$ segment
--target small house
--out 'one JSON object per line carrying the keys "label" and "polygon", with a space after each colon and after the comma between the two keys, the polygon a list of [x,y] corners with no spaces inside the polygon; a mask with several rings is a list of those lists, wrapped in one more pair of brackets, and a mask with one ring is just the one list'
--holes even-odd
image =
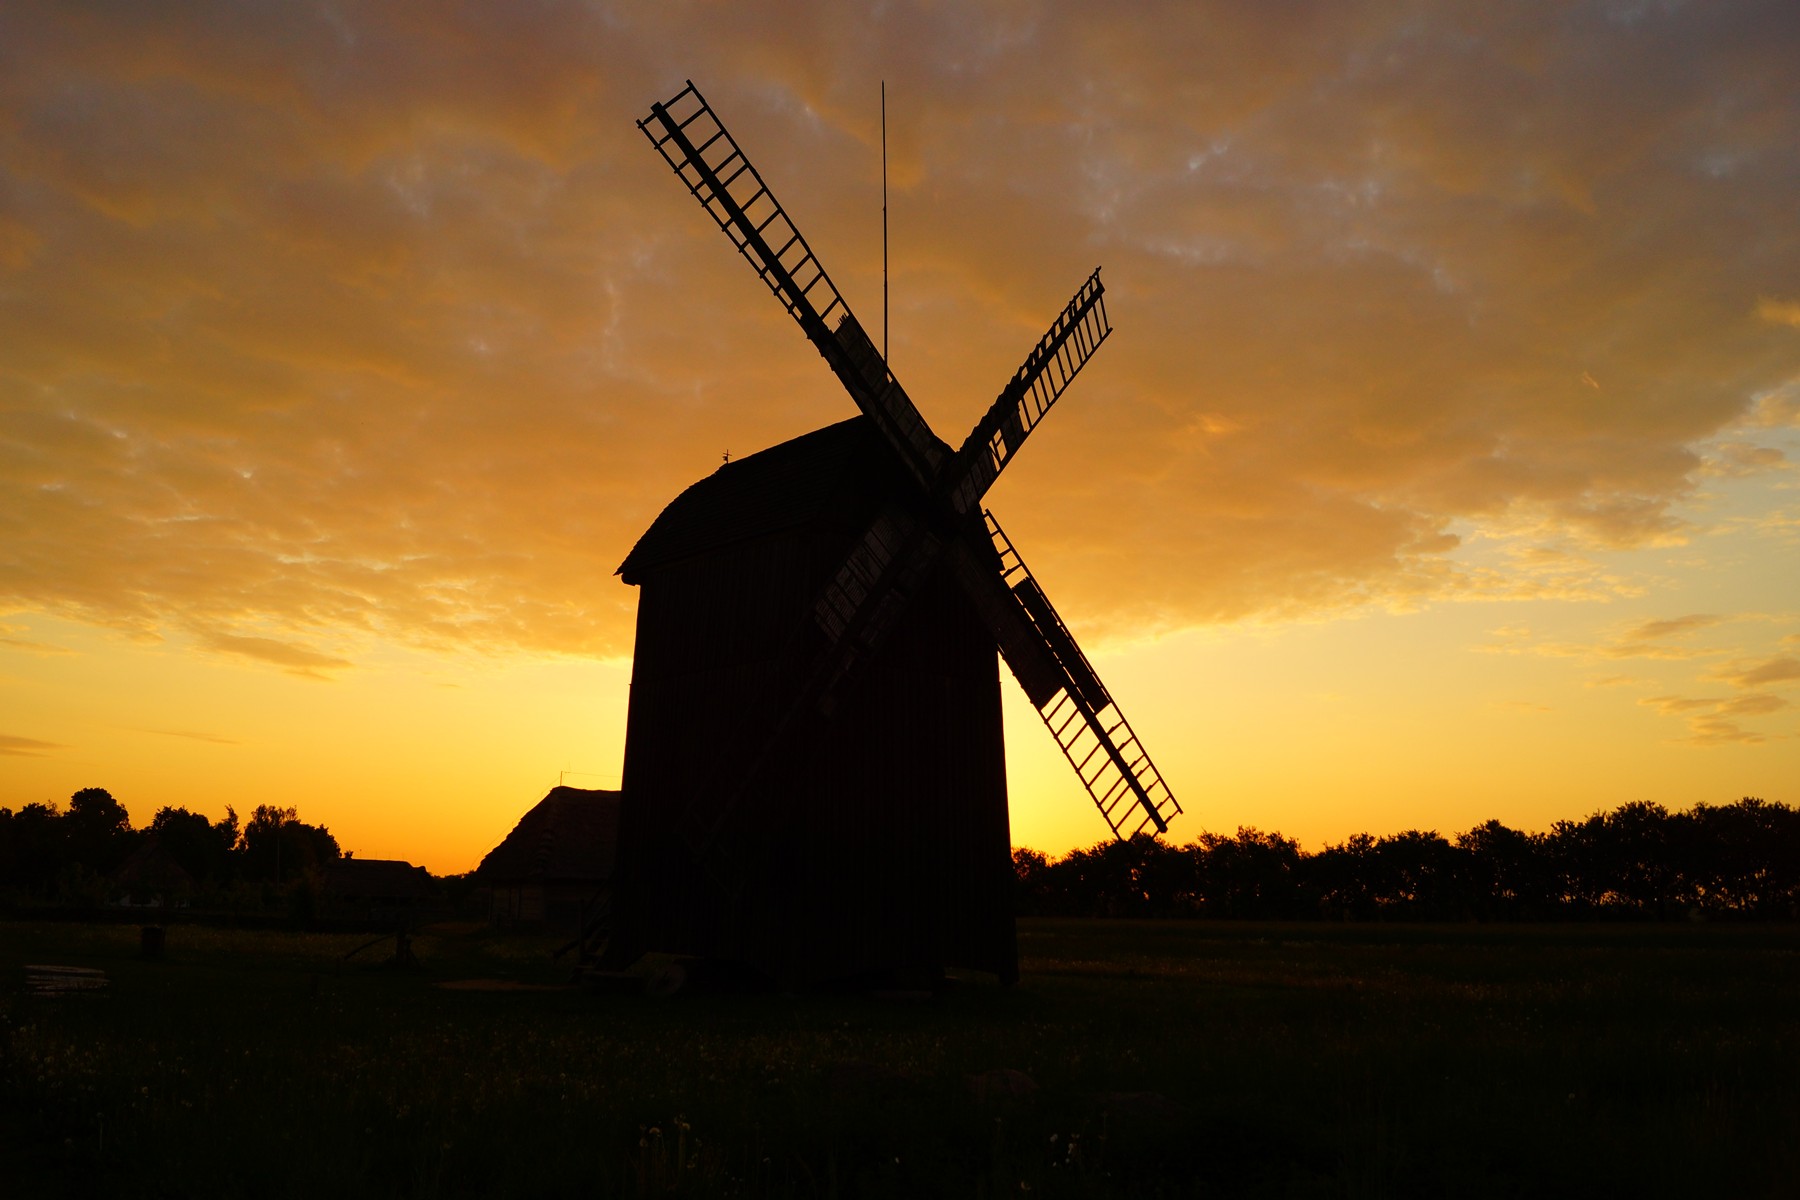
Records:
{"label": "small house", "polygon": [[126,906],[160,907],[184,904],[192,894],[194,887],[193,877],[161,844],[153,833],[112,873],[111,882],[119,904]]}

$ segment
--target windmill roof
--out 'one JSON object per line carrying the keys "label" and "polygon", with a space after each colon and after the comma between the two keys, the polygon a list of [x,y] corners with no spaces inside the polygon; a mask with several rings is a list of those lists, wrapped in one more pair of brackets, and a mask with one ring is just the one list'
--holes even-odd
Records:
{"label": "windmill roof", "polygon": [[486,883],[577,881],[602,881],[611,877],[615,860],[620,792],[557,786],[523,816],[509,835],[484,857],[475,874]]}
{"label": "windmill roof", "polygon": [[730,462],[684,490],[664,510],[641,537],[617,571],[629,585],[639,583],[645,569],[692,557],[730,544],[810,523],[839,505],[846,486],[872,472],[892,470],[878,432],[867,417],[857,416]]}

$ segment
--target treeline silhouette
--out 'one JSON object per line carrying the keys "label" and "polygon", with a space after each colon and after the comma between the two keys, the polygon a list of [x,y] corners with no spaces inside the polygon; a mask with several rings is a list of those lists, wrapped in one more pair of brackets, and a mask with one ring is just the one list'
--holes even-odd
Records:
{"label": "treeline silhouette", "polygon": [[1234,837],[1210,833],[1179,847],[1146,836],[1099,844],[1054,860],[1031,850],[1016,850],[1013,857],[1022,913],[1051,916],[1164,917],[1442,921],[1528,921],[1617,918],[1663,920],[1706,918],[1785,920],[1800,918],[1800,810],[1752,797],[1673,813],[1658,804],[1636,802],[1577,821],[1558,821],[1546,833],[1527,833],[1491,821],[1448,839],[1435,832],[1410,831],[1379,839],[1364,833],[1312,854],[1281,835],[1241,827]]}
{"label": "treeline silhouette", "polygon": [[0,901],[82,906],[126,898],[133,887],[114,878],[134,855],[151,841],[186,873],[197,897],[235,907],[287,899],[286,892],[306,884],[323,862],[340,857],[340,847],[327,828],[301,822],[295,808],[257,805],[249,821],[241,825],[233,807],[217,822],[181,807],[162,807],[143,828],[133,828],[126,811],[106,788],[84,788],[73,794],[66,810],[50,803],[29,803],[16,812],[0,806]]}
{"label": "treeline silhouette", "polygon": [[[1531,921],[1611,918],[1674,920],[1694,918],[1800,920],[1800,809],[1748,797],[1728,806],[1701,804],[1681,813],[1640,801],[1531,834],[1491,821],[1448,839],[1430,830],[1382,837],[1360,834],[1311,854],[1283,835],[1242,827],[1232,836],[1206,832],[1183,846],[1145,837],[1101,843],[1054,860],[1025,848],[1012,854],[1022,915],[1444,921]],[[320,865],[342,854],[329,829],[300,821],[296,809],[259,804],[243,825],[232,807],[218,822],[180,807],[161,807],[146,826],[134,829],[123,806],[103,787],[74,792],[67,809],[43,802],[0,811],[0,905],[90,906],[129,898],[133,885],[119,878],[122,866],[151,841],[190,878],[192,902],[236,909],[304,905]]]}

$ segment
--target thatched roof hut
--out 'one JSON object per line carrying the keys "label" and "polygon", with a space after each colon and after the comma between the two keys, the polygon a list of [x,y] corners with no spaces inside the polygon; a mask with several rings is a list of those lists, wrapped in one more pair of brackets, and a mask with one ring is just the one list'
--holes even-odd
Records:
{"label": "thatched roof hut", "polygon": [[334,900],[395,903],[420,901],[430,896],[430,876],[426,869],[400,860],[363,859],[344,857],[325,862],[321,871],[321,891],[324,897]]}
{"label": "thatched roof hut", "polygon": [[620,792],[557,786],[520,818],[512,832],[481,861],[474,876],[492,892],[494,918],[504,921],[535,921],[553,918],[563,908],[574,910],[586,904],[610,882],[615,867]]}
{"label": "thatched roof hut", "polygon": [[431,898],[431,879],[426,869],[404,861],[343,857],[325,862],[320,869],[319,901],[322,914],[337,919],[349,919],[377,924],[399,923],[408,924],[419,919],[421,910]]}

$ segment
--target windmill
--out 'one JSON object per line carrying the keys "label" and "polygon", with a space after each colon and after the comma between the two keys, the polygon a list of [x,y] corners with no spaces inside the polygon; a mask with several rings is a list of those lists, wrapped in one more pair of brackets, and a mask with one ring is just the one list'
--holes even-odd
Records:
{"label": "windmill", "polygon": [[1111,330],[1098,269],[1082,284],[959,448],[936,438],[769,187],[691,81],[638,126],[828,363],[861,415],[724,465],[679,495],[640,539],[618,573],[640,588],[609,961],[617,967],[650,950],[749,963],[776,977],[803,981],[863,973],[927,978],[954,964],[1017,978],[996,647],[1117,838],[1165,828],[1181,809],[1125,718],[982,498]]}

